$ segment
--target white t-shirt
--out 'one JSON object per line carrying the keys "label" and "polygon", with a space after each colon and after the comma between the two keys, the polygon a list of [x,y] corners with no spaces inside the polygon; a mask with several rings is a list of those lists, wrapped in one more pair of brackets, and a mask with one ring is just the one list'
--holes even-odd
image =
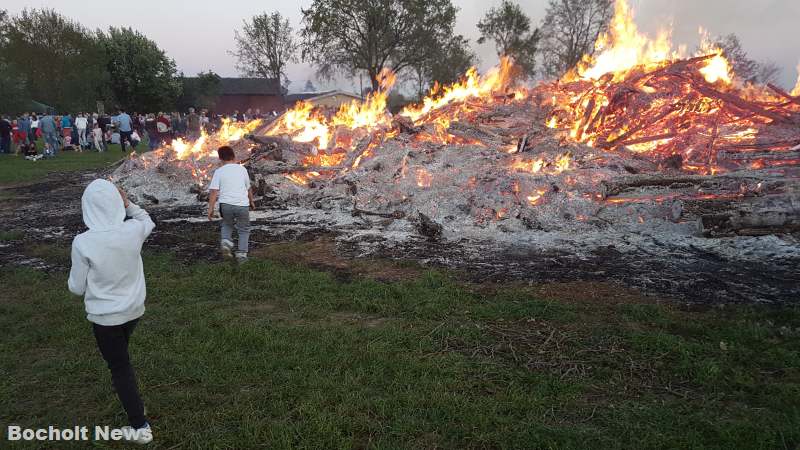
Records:
{"label": "white t-shirt", "polygon": [[75,119],[75,122],[76,128],[81,129],[86,129],[87,127],[87,118],[83,117],[79,117]]}
{"label": "white t-shirt", "polygon": [[246,169],[239,164],[226,164],[215,170],[211,182],[209,186],[209,190],[219,190],[218,202],[236,206],[249,206],[249,198],[248,194],[250,187],[250,180]]}

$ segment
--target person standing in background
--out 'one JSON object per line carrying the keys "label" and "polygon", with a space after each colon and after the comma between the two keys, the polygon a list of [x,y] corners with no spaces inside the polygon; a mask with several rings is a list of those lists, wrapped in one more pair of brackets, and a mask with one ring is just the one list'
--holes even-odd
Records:
{"label": "person standing in background", "polygon": [[57,126],[56,121],[53,116],[48,114],[42,117],[39,121],[39,128],[43,135],[45,143],[49,148],[51,156],[56,156],[59,145],[57,133]]}
{"label": "person standing in background", "polygon": [[171,142],[171,138],[170,119],[166,113],[160,112],[156,120],[156,124],[159,140],[163,144]]}
{"label": "person standing in background", "polygon": [[77,130],[78,136],[79,148],[82,150],[88,147],[86,132],[87,131],[88,121],[84,113],[79,113],[75,121],[75,125]]}
{"label": "person standing in background", "polygon": [[39,120],[36,114],[32,112],[30,122],[29,143],[35,144],[38,138],[37,134],[39,129]]}
{"label": "person standing in background", "polygon": [[0,153],[10,153],[11,140],[12,130],[12,124],[6,116],[2,116],[0,119]]}
{"label": "person standing in background", "polygon": [[92,135],[93,143],[95,150],[102,153],[105,149],[104,141],[103,132],[99,124],[100,123],[95,122],[94,127],[92,130]]}
{"label": "person standing in background", "polygon": [[187,130],[187,138],[191,140],[195,140],[199,138],[201,134],[201,128],[200,117],[196,113],[194,108],[189,108],[188,113],[186,116]]}
{"label": "person standing in background", "polygon": [[24,113],[18,120],[18,129],[19,133],[24,134],[24,140],[23,144],[26,145],[31,142],[30,137],[31,120],[27,113]]}
{"label": "person standing in background", "polygon": [[69,138],[70,142],[72,138],[72,122],[69,115],[66,114],[61,117],[61,128],[62,136],[65,142],[65,147],[68,140],[65,138]]}
{"label": "person standing in background", "polygon": [[155,116],[151,113],[146,115],[144,122],[144,128],[146,135],[148,139],[148,145],[150,150],[154,150],[160,145],[157,131],[156,122]]}
{"label": "person standing in background", "polygon": [[18,154],[26,148],[27,144],[27,131],[20,128],[22,123],[24,122],[24,116],[12,121],[12,137],[13,153]]}
{"label": "person standing in background", "polygon": [[120,143],[122,150],[122,152],[126,152],[126,142],[132,145],[131,136],[133,131],[132,126],[132,120],[130,116],[124,111],[126,110],[120,108],[118,115],[114,117],[113,122],[118,128],[120,135]]}

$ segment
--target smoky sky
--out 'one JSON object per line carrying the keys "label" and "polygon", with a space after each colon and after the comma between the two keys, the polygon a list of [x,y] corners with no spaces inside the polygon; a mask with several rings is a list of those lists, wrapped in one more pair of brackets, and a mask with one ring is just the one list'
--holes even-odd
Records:
{"label": "smoky sky", "polygon": [[[92,29],[114,26],[130,26],[151,38],[175,60],[179,69],[189,76],[209,69],[223,76],[236,76],[235,59],[228,52],[234,47],[234,30],[241,27],[242,20],[258,13],[278,11],[289,19],[296,32],[301,28],[301,8],[310,6],[312,0],[290,1],[257,0],[140,0],[125,2],[102,0],[29,0],[1,6],[14,15],[24,8],[52,8]],[[691,51],[699,42],[698,28],[702,26],[713,35],[737,34],[750,57],[756,60],[774,62],[781,67],[780,84],[791,88],[798,76],[795,68],[800,60],[800,0],[629,0],[634,9],[639,30],[652,37],[661,29],[672,29],[673,45],[686,45]],[[492,44],[477,45],[478,32],[475,25],[490,7],[500,4],[500,0],[452,0],[459,9],[456,31],[469,39],[480,60],[479,68],[486,69],[498,61]],[[359,80],[341,79],[330,82],[318,80],[312,67],[301,62],[290,66],[287,71],[291,82],[290,90],[301,90],[308,78],[320,88],[358,89]],[[537,26],[542,21],[548,0],[518,0],[519,4]]]}

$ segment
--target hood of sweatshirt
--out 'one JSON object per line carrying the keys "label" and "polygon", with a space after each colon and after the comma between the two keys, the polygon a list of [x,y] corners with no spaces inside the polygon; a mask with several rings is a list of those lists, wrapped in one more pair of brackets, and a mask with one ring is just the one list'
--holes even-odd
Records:
{"label": "hood of sweatshirt", "polygon": [[105,231],[113,229],[120,226],[123,222],[125,218],[125,210],[122,198],[118,190],[114,184],[104,179],[96,179],[90,183],[84,191],[81,199],[83,220],[87,227],[92,231]]}

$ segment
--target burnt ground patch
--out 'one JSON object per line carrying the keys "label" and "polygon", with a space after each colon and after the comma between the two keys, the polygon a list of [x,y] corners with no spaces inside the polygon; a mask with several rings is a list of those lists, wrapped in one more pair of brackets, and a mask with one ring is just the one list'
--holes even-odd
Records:
{"label": "burnt ground patch", "polygon": [[[254,255],[325,270],[344,280],[365,276],[380,280],[395,280],[411,277],[428,267],[449,268],[457,278],[477,284],[518,282],[541,286],[566,283],[584,287],[601,283],[605,285],[630,288],[651,301],[666,299],[682,304],[757,303],[792,304],[800,300],[800,261],[779,261],[745,262],[708,253],[702,249],[689,247],[679,251],[673,250],[670,259],[622,252],[613,246],[603,247],[581,255],[564,252],[524,249],[492,249],[477,247],[472,242],[442,242],[414,236],[399,244],[370,237],[370,254],[365,259],[358,239],[336,240],[342,231],[319,224],[305,223],[272,229],[265,220],[266,226],[253,230],[251,240]],[[0,263],[6,266],[25,265],[45,270],[66,269],[69,261],[63,257],[63,249],[68,248],[73,237],[84,229],[80,212],[80,196],[85,185],[92,179],[104,174],[95,172],[76,172],[63,174],[52,174],[38,182],[0,188],[0,218],[5,234],[0,241],[3,250]],[[173,208],[155,206],[147,208],[158,225],[147,244],[149,250],[170,252],[178,259],[188,262],[219,260],[217,225],[204,221],[204,209],[199,205]],[[193,222],[174,219],[197,218]]]}

